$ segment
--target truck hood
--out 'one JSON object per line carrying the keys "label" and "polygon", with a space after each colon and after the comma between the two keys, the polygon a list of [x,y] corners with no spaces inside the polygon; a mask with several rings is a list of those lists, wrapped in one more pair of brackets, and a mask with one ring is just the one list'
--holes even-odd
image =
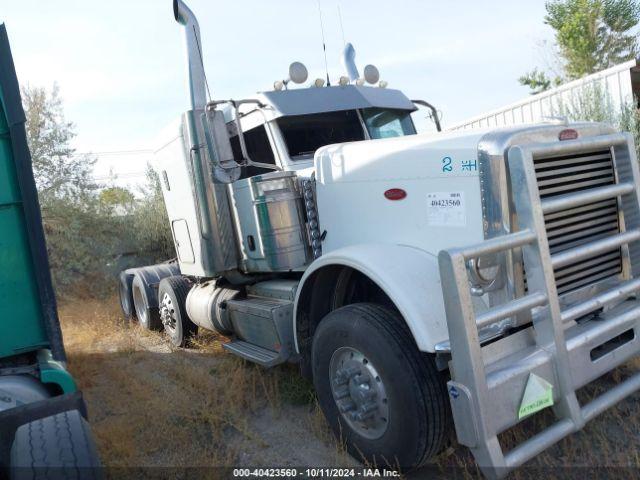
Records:
{"label": "truck hood", "polygon": [[[487,131],[483,130],[428,134],[423,134],[375,140],[345,143],[323,147],[315,153],[315,168],[318,179],[324,183],[344,181],[363,181],[379,179],[470,176],[477,175],[477,169],[463,168],[463,161],[476,159],[478,143]],[[450,166],[447,159],[452,160]]]}
{"label": "truck hood", "polygon": [[315,157],[316,185],[320,230],[324,232],[323,253],[361,243],[382,243],[411,246],[436,256],[440,250],[482,240],[483,236],[478,154],[478,143],[485,131],[447,134],[419,135],[333,145],[318,150]]}

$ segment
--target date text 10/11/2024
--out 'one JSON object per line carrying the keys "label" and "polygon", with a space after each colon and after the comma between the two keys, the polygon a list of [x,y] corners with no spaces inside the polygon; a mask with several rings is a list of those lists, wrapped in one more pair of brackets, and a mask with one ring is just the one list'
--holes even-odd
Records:
{"label": "date text 10/11/2024", "polygon": [[290,468],[239,468],[233,469],[233,477],[236,478],[279,478],[301,478],[305,479],[326,478],[400,478],[400,472],[392,469],[361,467],[363,468],[335,468],[320,467],[316,468],[306,468],[302,469]]}

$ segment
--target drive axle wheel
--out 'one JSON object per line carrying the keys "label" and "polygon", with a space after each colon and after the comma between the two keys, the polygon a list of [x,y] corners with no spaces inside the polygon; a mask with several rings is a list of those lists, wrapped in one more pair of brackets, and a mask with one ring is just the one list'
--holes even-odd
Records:
{"label": "drive axle wheel", "polygon": [[119,276],[119,296],[121,308],[124,315],[127,320],[132,320],[136,318],[136,314],[134,306],[132,287],[134,276],[135,275],[127,271],[122,271]]}
{"label": "drive axle wheel", "polygon": [[132,294],[136,317],[143,328],[150,330],[159,330],[161,325],[159,317],[157,303],[154,307],[152,303],[153,297],[152,287],[147,284],[142,276],[135,274],[132,284]]}
{"label": "drive axle wheel", "polygon": [[180,276],[173,276],[161,280],[158,292],[160,319],[165,330],[172,344],[177,347],[182,347],[186,346],[191,337],[197,332],[197,326],[190,321],[186,312],[186,299],[192,284],[184,277]]}
{"label": "drive axle wheel", "polygon": [[177,322],[176,317],[175,306],[171,298],[167,292],[164,292],[161,300],[160,307],[160,317],[165,330],[170,329],[175,332]]}
{"label": "drive axle wheel", "polygon": [[314,334],[311,353],[312,359],[313,379],[321,408],[335,434],[344,440],[350,454],[356,458],[374,465],[406,469],[417,468],[441,450],[450,424],[450,417],[444,379],[437,370],[433,358],[419,351],[410,332],[397,312],[375,304],[359,303],[345,306],[329,313],[319,324]]}

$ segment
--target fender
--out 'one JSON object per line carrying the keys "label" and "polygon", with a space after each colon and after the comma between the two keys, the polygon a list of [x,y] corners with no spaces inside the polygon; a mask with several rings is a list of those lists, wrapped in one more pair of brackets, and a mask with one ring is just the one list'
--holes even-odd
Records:
{"label": "fender", "polygon": [[296,293],[293,322],[296,351],[299,353],[297,331],[298,303],[306,282],[313,273],[326,266],[335,265],[347,266],[359,271],[378,285],[393,302],[403,317],[411,331],[419,349],[426,352],[434,352],[437,343],[448,339],[448,333],[437,257],[422,250],[410,246],[386,244],[360,244],[341,248],[323,255],[309,266],[303,275]]}

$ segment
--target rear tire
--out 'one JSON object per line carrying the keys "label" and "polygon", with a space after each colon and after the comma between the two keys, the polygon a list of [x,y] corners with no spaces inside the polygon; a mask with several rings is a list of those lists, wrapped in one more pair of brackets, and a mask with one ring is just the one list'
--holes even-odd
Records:
{"label": "rear tire", "polygon": [[159,315],[159,310],[157,306],[152,306],[151,301],[153,298],[153,293],[150,291],[152,287],[146,284],[142,276],[135,274],[132,284],[132,294],[136,316],[141,326],[149,330],[160,330],[162,326]]}
{"label": "rear tire", "polygon": [[197,326],[189,319],[186,309],[186,299],[192,285],[190,281],[184,277],[180,276],[174,276],[162,279],[159,286],[158,293],[160,316],[164,329],[172,344],[177,347],[185,347],[189,341],[197,332]]}
{"label": "rear tire", "polygon": [[134,277],[134,274],[122,271],[119,276],[119,295],[121,308],[126,319],[131,320],[135,319],[136,315],[133,300],[132,285]]}
{"label": "rear tire", "polygon": [[102,477],[100,470],[100,464],[89,426],[86,421],[76,409],[36,420],[21,426],[17,429],[10,453],[11,480],[58,479],[98,479]]}
{"label": "rear tire", "polygon": [[312,350],[313,379],[321,408],[336,436],[345,440],[349,453],[357,459],[373,465],[407,469],[417,468],[442,449],[449,425],[450,416],[444,378],[439,373],[432,358],[420,352],[400,315],[394,311],[374,304],[360,303],[345,306],[329,313],[320,323],[313,337]]}

